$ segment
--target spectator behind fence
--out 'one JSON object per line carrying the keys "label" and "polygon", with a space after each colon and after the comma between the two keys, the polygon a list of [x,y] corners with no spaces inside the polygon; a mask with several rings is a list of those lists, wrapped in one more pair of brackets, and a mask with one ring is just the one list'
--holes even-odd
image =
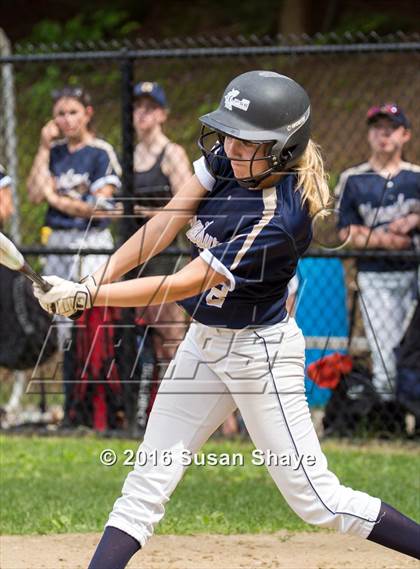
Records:
{"label": "spectator behind fence", "polygon": [[[134,193],[137,200],[134,210],[137,216],[137,228],[145,224],[149,218],[156,214],[186,182],[190,178],[192,170],[187,154],[182,146],[171,141],[164,133],[162,128],[168,117],[168,105],[164,90],[157,82],[139,82],[134,89],[135,104],[133,121],[138,140],[134,155]],[[156,324],[154,338],[154,342],[157,360],[161,364],[172,359],[180,342],[184,335],[185,318],[182,310],[174,303],[169,303],[138,310],[138,315],[145,319],[147,323]],[[169,274],[181,269],[177,256],[160,256],[149,261],[142,271],[142,276]]]}
{"label": "spectator behind fence", "polygon": [[[403,147],[411,138],[410,124],[402,109],[395,104],[371,107],[367,114],[368,133],[367,137],[371,153],[369,161],[342,172],[336,191],[339,202],[338,228],[341,240],[348,239],[349,246],[360,249],[384,249],[396,251],[406,251],[414,249],[419,239],[420,199],[420,166],[406,162],[403,158]],[[366,334],[372,357],[373,385],[384,401],[391,402],[395,399],[396,362],[394,352],[404,332],[404,323],[415,296],[417,263],[411,260],[384,258],[372,259],[359,259],[357,263],[361,310]]]}
{"label": "spectator behind fence", "polygon": [[[81,88],[65,87],[61,90],[53,92],[53,118],[42,128],[39,147],[27,183],[30,201],[37,204],[45,199],[49,205],[46,215],[43,236],[49,248],[96,249],[113,247],[113,239],[109,228],[110,220],[107,213],[113,206],[111,199],[120,184],[121,169],[112,146],[96,136],[92,126],[94,112],[89,94]],[[104,367],[110,355],[112,338],[97,338],[94,350],[89,353],[96,329],[114,315],[101,309],[95,308],[81,318],[73,330],[69,320],[65,318],[60,327],[60,342],[62,347],[73,331],[73,341],[70,349],[65,350],[63,375],[66,396],[65,411],[65,422],[74,425],[82,424],[103,430],[107,422],[104,390],[97,386],[96,393],[71,381],[75,379],[85,381],[102,378],[107,371]],[[96,265],[107,260],[107,255],[92,254],[86,256],[49,254],[43,272],[77,280],[86,275],[90,274]],[[86,370],[83,364],[89,361]]]}

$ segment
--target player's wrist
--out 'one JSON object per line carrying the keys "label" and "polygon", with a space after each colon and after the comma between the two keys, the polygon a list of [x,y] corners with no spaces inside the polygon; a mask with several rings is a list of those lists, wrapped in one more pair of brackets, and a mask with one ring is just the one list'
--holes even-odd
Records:
{"label": "player's wrist", "polygon": [[38,155],[44,157],[49,157],[50,152],[51,148],[51,141],[44,139],[41,136],[39,143],[38,151]]}
{"label": "player's wrist", "polygon": [[80,284],[84,284],[88,286],[91,286],[96,287],[97,285],[96,279],[94,275],[92,274],[90,274],[79,280]]}
{"label": "player's wrist", "polygon": [[88,275],[80,280],[80,284],[84,285],[88,294],[87,304],[89,308],[93,307],[94,303],[97,293],[98,286],[95,279],[94,275]]}
{"label": "player's wrist", "polygon": [[420,214],[418,213],[409,213],[407,217],[408,227],[409,225],[409,231],[416,229],[420,229]]}
{"label": "player's wrist", "polygon": [[58,203],[59,197],[58,195],[51,186],[47,182],[43,188],[44,197],[50,205],[54,205]]}

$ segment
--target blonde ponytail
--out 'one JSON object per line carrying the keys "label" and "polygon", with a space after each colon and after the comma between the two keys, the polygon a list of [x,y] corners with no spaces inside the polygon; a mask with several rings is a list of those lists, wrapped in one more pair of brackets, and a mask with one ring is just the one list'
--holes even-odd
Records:
{"label": "blonde ponytail", "polygon": [[309,213],[311,217],[318,216],[323,217],[329,214],[328,208],[331,198],[322,156],[318,145],[310,139],[305,151],[294,168],[298,175],[297,189],[302,188],[302,199],[303,203],[307,202]]}

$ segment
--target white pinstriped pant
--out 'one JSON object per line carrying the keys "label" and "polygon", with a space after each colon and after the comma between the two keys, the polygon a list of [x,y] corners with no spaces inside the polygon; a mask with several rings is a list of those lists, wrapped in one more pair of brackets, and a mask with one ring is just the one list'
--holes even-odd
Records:
{"label": "white pinstriped pant", "polygon": [[373,383],[379,395],[385,400],[391,400],[395,398],[396,358],[394,350],[399,344],[405,332],[407,325],[406,318],[414,304],[416,296],[417,276],[416,271],[392,271],[386,272],[360,271],[357,278],[360,291],[360,303],[365,332],[371,350],[373,373]]}
{"label": "white pinstriped pant", "polygon": [[269,466],[269,472],[290,507],[304,520],[309,523],[367,537],[377,519],[381,504],[379,499],[341,485],[336,476],[329,470],[312,423],[304,391],[304,338],[293,319],[262,329],[247,329],[239,331],[206,327],[198,323],[192,324],[163,380],[150,417],[144,441],[139,448],[144,452],[168,450],[173,460],[169,466],[158,465],[152,460],[144,466],[136,465],[127,477],[120,497],[115,503],[107,524],[116,527],[134,537],[143,547],[164,514],[164,507],[185,471],[181,457],[186,448],[193,453],[197,452],[215,430],[235,408],[239,408],[253,442],[258,449],[281,455],[315,456],[315,465],[309,466],[303,462],[297,469],[287,466]]}

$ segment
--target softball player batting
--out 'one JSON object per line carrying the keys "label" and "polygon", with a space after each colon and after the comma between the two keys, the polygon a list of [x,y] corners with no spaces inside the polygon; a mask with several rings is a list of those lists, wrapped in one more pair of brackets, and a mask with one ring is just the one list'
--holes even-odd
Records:
{"label": "softball player batting", "polygon": [[[304,337],[293,319],[286,314],[287,284],[295,273],[297,261],[311,242],[311,217],[325,207],[329,194],[320,153],[310,138],[310,102],[304,89],[290,78],[270,71],[253,71],[238,76],[227,86],[218,109],[200,118],[203,128],[199,143],[204,156],[194,164],[195,174],[171,202],[123,245],[111,258],[107,267],[100,268],[82,284],[49,277],[54,287],[46,295],[36,288],[35,293],[45,309],[51,311],[53,302],[58,312],[67,316],[95,305],[136,306],[178,301],[192,317],[192,324],[162,382],[140,449],[151,458],[157,452],[161,458],[136,467],[128,474],[120,497],[115,503],[89,569],[122,569],[138,549],[144,546],[164,514],[164,507],[185,471],[184,452],[195,453],[233,410],[239,408],[253,442],[260,451],[303,458],[298,467],[267,465],[271,475],[289,505],[305,522],[354,534],[415,557],[420,557],[419,525],[377,498],[344,486],[329,469],[312,424],[304,390]],[[135,279],[116,283],[112,282],[166,248],[188,220],[192,223],[188,235],[192,245],[192,261],[176,274]],[[316,458],[309,464],[304,461],[305,454]]]}

